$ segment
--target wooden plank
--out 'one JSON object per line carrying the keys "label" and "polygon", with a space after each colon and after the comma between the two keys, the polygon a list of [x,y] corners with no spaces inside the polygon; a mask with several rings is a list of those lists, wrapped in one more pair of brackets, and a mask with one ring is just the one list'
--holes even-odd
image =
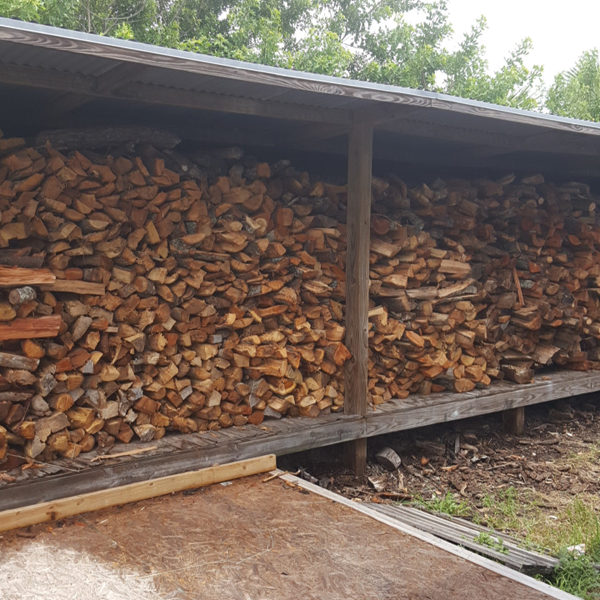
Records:
{"label": "wooden plank", "polygon": [[[80,98],[106,97],[155,104],[169,105],[198,110],[203,110],[298,121],[321,123],[349,123],[351,112],[345,109],[331,109],[292,103],[270,102],[264,99],[247,98],[186,89],[173,89],[146,83],[135,83],[134,78],[120,89],[97,85],[95,77],[63,73],[56,77],[50,76],[44,69],[22,65],[16,67],[9,65],[3,65],[0,69],[0,82],[17,85],[61,91],[76,94],[75,106],[85,103]],[[138,62],[135,66],[140,69]]]}
{"label": "wooden plank", "polygon": [[[442,515],[432,514],[414,507],[395,505],[369,503],[371,508],[407,524],[446,540],[463,546],[512,567],[525,572],[533,572],[549,574],[558,564],[559,559],[521,548],[515,539],[504,535],[489,528],[475,525],[464,520]],[[504,552],[479,543],[478,540],[481,533],[502,541]]]}
{"label": "wooden plank", "polygon": [[428,543],[451,554],[455,555],[526,586],[530,588],[544,593],[550,597],[559,600],[577,600],[577,597],[556,588],[466,549],[399,521],[371,508],[368,504],[353,501],[331,491],[282,471],[276,470],[273,474],[277,473],[281,479],[301,488],[353,509],[412,537]]}
{"label": "wooden plank", "polygon": [[588,393],[600,390],[600,373],[596,372],[583,373],[570,371],[554,373],[531,384],[521,385],[510,383],[495,384],[486,389],[465,393],[436,394],[429,396],[412,396],[408,406],[402,401],[396,404],[398,410],[382,413],[372,412],[367,417],[367,436],[373,436],[482,415]]}
{"label": "wooden plank", "polygon": [[30,371],[34,371],[39,366],[39,359],[36,359],[18,355],[2,352],[0,352],[0,366],[15,369],[22,369]]}
{"label": "wooden plank", "polygon": [[[168,446],[165,452],[123,461],[118,464],[94,466],[76,473],[70,472],[40,479],[0,486],[0,511],[64,497],[67,494],[81,494],[182,472],[272,453],[282,455],[340,443],[364,437],[365,428],[364,420],[357,416],[339,418],[335,421],[320,424],[308,419],[305,427],[300,426],[287,433],[223,443],[216,431],[213,447],[198,447],[182,451],[169,451]],[[69,465],[69,461],[63,459],[62,464]]]}
{"label": "wooden plank", "polygon": [[36,318],[15,319],[12,321],[0,324],[0,341],[25,339],[34,338],[47,338],[57,336],[62,322],[60,315],[52,315]]}
{"label": "wooden plank", "polygon": [[[481,120],[517,123],[541,128],[561,130],[570,133],[583,133],[595,136],[600,135],[600,128],[596,124],[540,113],[536,114],[507,107],[496,106],[478,101],[422,91],[301,72],[230,60],[193,53],[187,53],[155,46],[135,47],[126,41],[92,35],[66,31],[60,32],[55,29],[28,23],[18,23],[4,20],[0,24],[0,40],[78,54],[104,58],[108,60],[130,62],[151,67],[188,73],[188,81],[194,81],[193,74],[235,81],[238,85],[237,96],[243,97],[244,84],[262,85],[266,88],[280,88],[314,94],[317,100],[319,95],[333,96],[377,103],[387,110],[390,105],[432,110],[438,115],[445,112],[469,115],[474,129],[481,128]],[[38,69],[47,86],[56,78],[65,74]],[[19,71],[26,69],[22,64],[14,67],[13,80],[6,82],[16,84]],[[37,85],[36,76],[30,76],[19,85]],[[464,139],[468,139],[469,127],[465,126]],[[266,111],[270,110],[269,102],[263,102]],[[86,81],[93,78],[79,76],[80,80]],[[341,109],[334,109],[329,114],[339,113]],[[93,82],[86,91],[93,92]],[[75,86],[72,91],[82,94]],[[3,77],[4,65],[0,71]]]}
{"label": "wooden plank", "polygon": [[[344,410],[346,414],[366,415],[368,406],[368,323],[370,227],[373,132],[370,124],[358,121],[353,124],[348,137],[348,186],[347,219],[346,292],[346,345],[353,357],[345,363],[345,387]],[[366,466],[366,441],[349,444],[348,456],[352,470],[358,474],[364,473]]]}
{"label": "wooden plank", "polygon": [[276,467],[276,459],[274,455],[267,455],[261,457],[210,467],[195,471],[183,473],[75,496],[0,512],[0,532],[74,515],[147,499],[175,492],[206,486],[216,483],[269,471]]}
{"label": "wooden plank", "polygon": [[61,292],[67,292],[85,295],[105,295],[105,284],[78,280],[63,280],[57,279],[49,285],[41,286],[44,291]]}
{"label": "wooden plank", "polygon": [[10,286],[15,287],[29,285],[51,284],[56,280],[56,276],[48,269],[36,269],[24,268],[16,266],[8,266],[0,265],[0,286],[5,287]]}

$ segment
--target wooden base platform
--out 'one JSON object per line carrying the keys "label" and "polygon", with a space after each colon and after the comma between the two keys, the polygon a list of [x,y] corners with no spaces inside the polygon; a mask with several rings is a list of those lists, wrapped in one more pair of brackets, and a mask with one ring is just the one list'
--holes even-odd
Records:
{"label": "wooden base platform", "polygon": [[157,442],[120,445],[113,448],[112,453],[155,447],[151,452],[98,462],[95,452],[85,454],[74,460],[61,459],[54,464],[12,473],[18,477],[14,483],[0,483],[0,510],[36,503],[164,476],[171,474],[268,454],[282,455],[358,439],[471,417],[593,392],[600,391],[600,372],[575,372],[569,371],[540,375],[533,384],[521,385],[501,382],[486,389],[459,394],[438,394],[427,396],[412,396],[408,399],[389,402],[372,410],[364,417],[333,414],[317,419],[298,418],[265,421],[262,425],[227,429],[216,432],[168,436]]}

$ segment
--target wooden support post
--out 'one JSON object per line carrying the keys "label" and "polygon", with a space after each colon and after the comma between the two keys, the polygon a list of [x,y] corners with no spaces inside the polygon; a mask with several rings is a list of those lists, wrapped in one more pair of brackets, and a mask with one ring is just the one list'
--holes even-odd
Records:
{"label": "wooden support post", "polygon": [[507,410],[502,413],[504,427],[507,432],[516,435],[523,435],[525,426],[525,407],[519,407],[513,409]]}
{"label": "wooden support post", "polygon": [[[345,394],[344,405],[346,414],[359,415],[366,415],[368,402],[368,329],[369,278],[370,217],[371,209],[372,152],[373,132],[370,123],[356,122],[352,125],[348,141],[348,181],[347,226],[346,287],[346,344],[353,357],[345,365]],[[366,439],[359,439],[348,444],[348,466],[358,475],[365,473],[367,448]]]}

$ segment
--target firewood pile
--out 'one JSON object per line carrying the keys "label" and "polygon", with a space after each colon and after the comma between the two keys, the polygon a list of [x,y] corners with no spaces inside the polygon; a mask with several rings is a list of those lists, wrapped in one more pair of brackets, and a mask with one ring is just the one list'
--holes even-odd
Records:
{"label": "firewood pile", "polygon": [[462,392],[489,385],[491,380],[504,378],[519,383],[531,382],[536,369],[552,365],[573,370],[596,369],[600,364],[600,285],[600,228],[596,214],[596,205],[587,185],[576,183],[557,185],[545,182],[540,174],[518,180],[512,175],[498,181],[438,181],[409,188],[398,178],[374,181],[374,213],[372,221],[371,294],[378,306],[372,310],[370,384],[375,404],[414,392],[427,393],[448,389]]}
{"label": "firewood pile", "polygon": [[[192,432],[261,423],[265,417],[316,416],[343,409],[343,366],[351,356],[344,343],[346,187],[311,181],[307,173],[294,170],[285,160],[272,165],[235,154],[216,154],[204,161],[145,144],[107,152],[56,150],[51,144],[29,146],[20,138],[0,138],[0,461],[10,445],[31,460],[50,460],[137,439],[160,439],[167,431]],[[549,185],[541,178],[436,182],[411,188],[394,176],[374,180],[370,277],[371,281],[369,387],[373,405],[419,392],[468,391],[505,377],[519,383],[531,382],[535,368],[547,365],[586,370],[598,366],[600,232],[590,191],[584,184]]]}
{"label": "firewood pile", "polygon": [[5,456],[8,443],[23,446],[27,458],[76,457],[80,452],[138,438],[144,441],[161,438],[167,429],[186,433],[261,422],[265,416],[301,415],[314,417],[343,407],[343,365],[350,355],[343,342],[345,331],[343,323],[345,241],[337,188],[311,184],[306,174],[293,172],[285,162],[275,165],[234,161],[221,177],[191,166],[148,146],[139,155],[101,156],[28,147],[19,139],[0,139],[0,264],[0,341],[0,459]]}

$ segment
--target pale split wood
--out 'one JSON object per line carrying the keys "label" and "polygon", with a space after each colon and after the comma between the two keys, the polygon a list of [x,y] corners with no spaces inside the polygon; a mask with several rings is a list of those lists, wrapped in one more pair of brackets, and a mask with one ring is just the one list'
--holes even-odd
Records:
{"label": "pale split wood", "polygon": [[11,286],[15,287],[25,285],[30,285],[51,284],[56,280],[56,276],[49,269],[35,269],[23,268],[15,266],[8,266],[0,265],[0,286]]}
{"label": "pale split wood", "polygon": [[371,508],[363,503],[355,502],[329,490],[290,474],[278,469],[272,472],[279,475],[281,479],[293,485],[331,500],[359,512],[408,535],[430,544],[440,549],[521,584],[558,600],[577,600],[577,597],[562,591],[547,584],[461,547],[440,539],[435,536],[403,523]]}
{"label": "pale split wood", "polygon": [[105,284],[76,280],[57,280],[50,284],[41,286],[42,290],[56,292],[68,292],[76,294],[91,295],[105,295]]}
{"label": "pale split wood", "polygon": [[151,452],[159,447],[155,445],[146,447],[112,454],[99,455],[91,459],[89,463],[97,462],[106,459],[110,459],[121,458],[127,456],[133,456],[147,452]]}
{"label": "pale split wood", "polygon": [[199,470],[177,474],[118,487],[4,511],[0,513],[0,532],[88,512],[186,490],[270,471],[276,467],[276,458],[273,454],[210,467]]}
{"label": "pale split wood", "polygon": [[16,340],[34,338],[47,338],[57,336],[62,322],[61,315],[51,315],[37,318],[30,318],[16,319],[7,323],[0,323],[0,341],[11,340]]}

